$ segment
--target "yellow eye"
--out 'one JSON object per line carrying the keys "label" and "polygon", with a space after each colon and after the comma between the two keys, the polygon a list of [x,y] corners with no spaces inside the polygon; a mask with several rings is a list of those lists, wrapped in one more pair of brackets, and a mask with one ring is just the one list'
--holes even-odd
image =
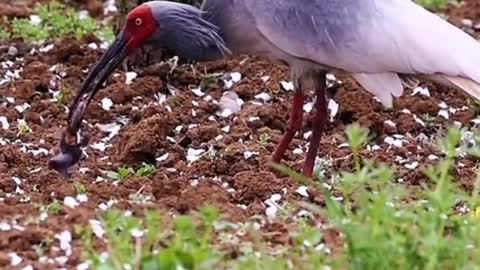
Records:
{"label": "yellow eye", "polygon": [[143,23],[142,19],[140,18],[136,18],[135,23],[137,26],[141,26]]}

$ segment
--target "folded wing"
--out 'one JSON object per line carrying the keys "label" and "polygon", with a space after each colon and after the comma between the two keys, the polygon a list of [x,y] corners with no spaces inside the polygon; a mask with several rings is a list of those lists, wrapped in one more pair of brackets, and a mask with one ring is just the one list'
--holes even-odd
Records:
{"label": "folded wing", "polygon": [[401,80],[397,74],[423,75],[461,89],[480,100],[480,45],[475,39],[436,15],[431,13],[410,0],[345,0],[341,1],[331,0],[264,0],[265,6],[261,8],[254,4],[254,0],[246,0],[247,6],[255,19],[257,29],[270,41],[281,50],[296,57],[306,59],[350,73],[364,88],[379,98],[385,106],[391,106],[392,95],[397,96],[402,94]]}

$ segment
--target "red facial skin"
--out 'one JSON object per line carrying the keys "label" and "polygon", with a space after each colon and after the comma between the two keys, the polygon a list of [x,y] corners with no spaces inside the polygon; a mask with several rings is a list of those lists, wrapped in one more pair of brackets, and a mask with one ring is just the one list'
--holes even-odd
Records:
{"label": "red facial skin", "polygon": [[124,31],[126,36],[129,40],[127,46],[129,54],[143,45],[146,39],[150,37],[156,30],[159,26],[159,24],[154,17],[150,8],[146,5],[142,5],[132,10],[127,16]]}

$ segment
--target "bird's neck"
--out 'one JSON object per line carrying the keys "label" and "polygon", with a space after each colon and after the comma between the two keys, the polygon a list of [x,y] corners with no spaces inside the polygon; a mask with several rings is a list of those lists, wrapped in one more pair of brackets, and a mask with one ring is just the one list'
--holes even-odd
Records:
{"label": "bird's neck", "polygon": [[221,28],[217,26],[214,22],[210,20],[211,13],[195,9],[190,8],[188,9],[178,9],[173,12],[164,12],[159,19],[163,24],[159,34],[160,39],[158,43],[163,45],[184,60],[197,61],[197,62],[219,60],[230,54],[221,33]]}

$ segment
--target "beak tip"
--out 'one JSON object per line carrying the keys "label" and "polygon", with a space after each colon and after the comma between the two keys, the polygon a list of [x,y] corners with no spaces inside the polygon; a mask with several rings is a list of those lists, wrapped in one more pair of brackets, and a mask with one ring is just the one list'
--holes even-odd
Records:
{"label": "beak tip", "polygon": [[49,160],[48,164],[48,168],[51,169],[55,170],[63,176],[68,178],[68,168],[71,167],[73,159],[71,155],[69,154],[60,154],[56,156]]}

